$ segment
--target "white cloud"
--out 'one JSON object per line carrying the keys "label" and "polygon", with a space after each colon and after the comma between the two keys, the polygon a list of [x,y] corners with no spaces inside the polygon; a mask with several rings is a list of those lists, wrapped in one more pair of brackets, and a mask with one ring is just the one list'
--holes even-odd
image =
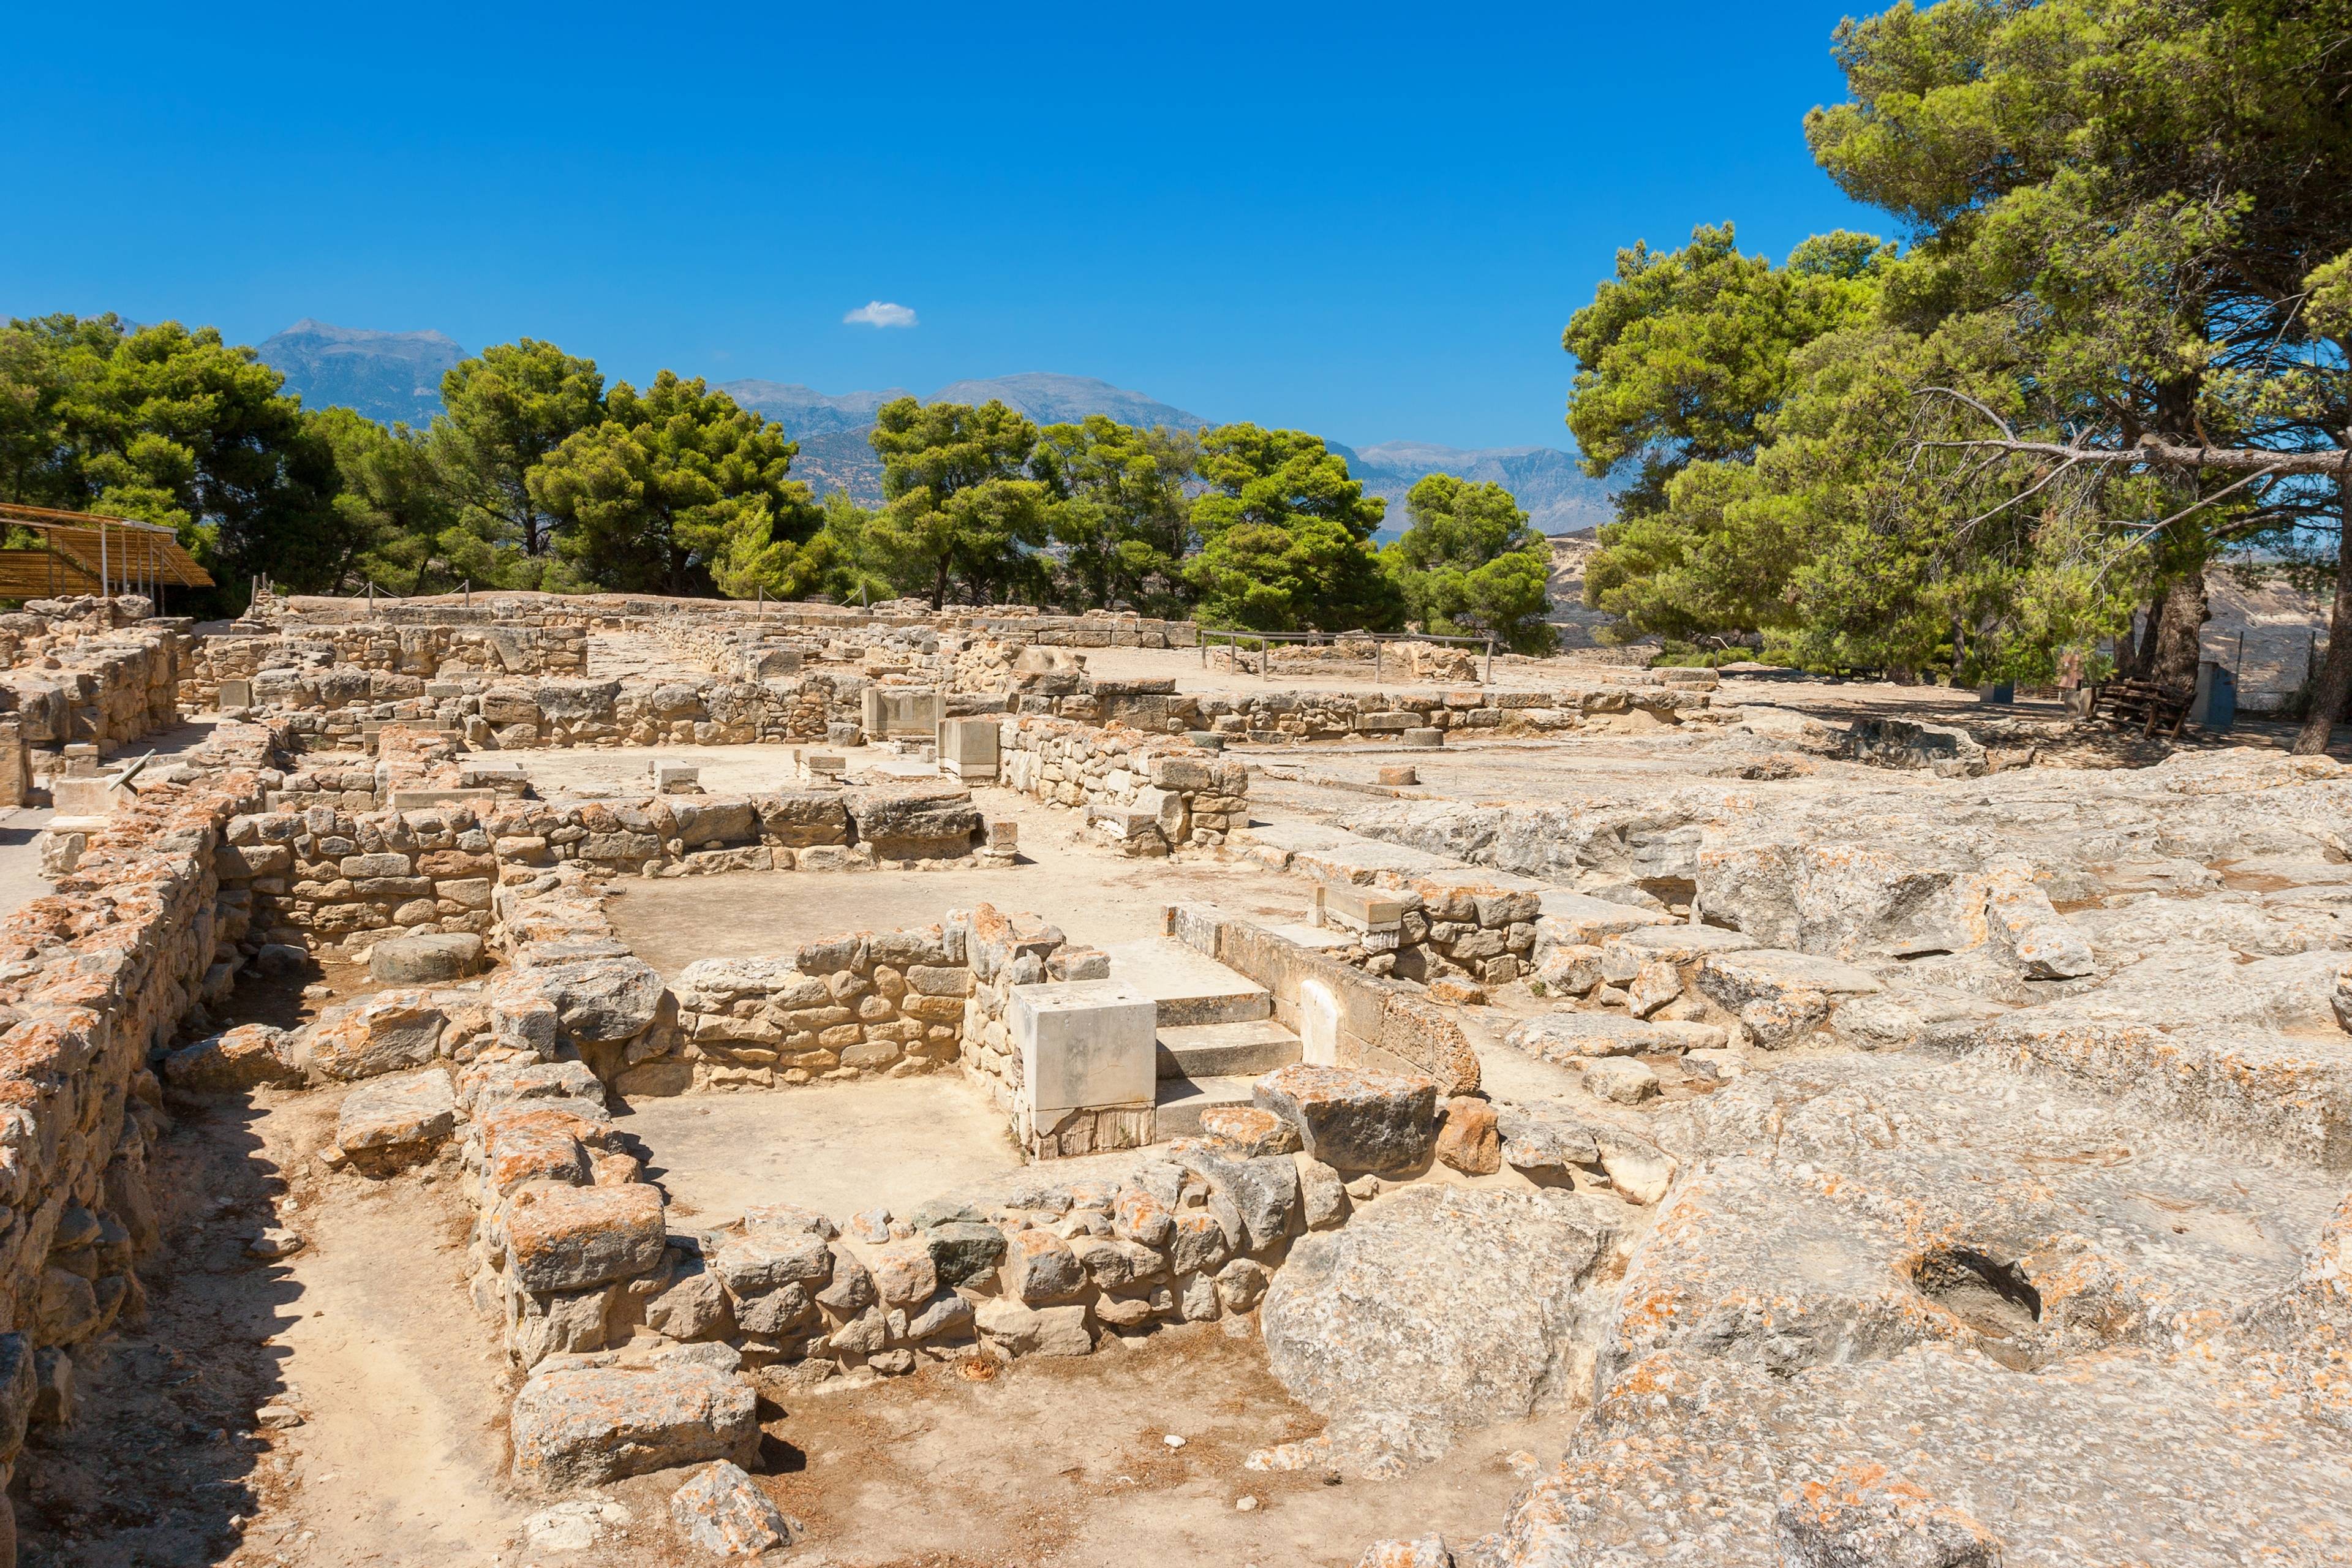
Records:
{"label": "white cloud", "polygon": [[911,328],[919,323],[915,310],[900,304],[874,300],[862,307],[847,312],[843,319],[845,323],[867,325],[878,328]]}

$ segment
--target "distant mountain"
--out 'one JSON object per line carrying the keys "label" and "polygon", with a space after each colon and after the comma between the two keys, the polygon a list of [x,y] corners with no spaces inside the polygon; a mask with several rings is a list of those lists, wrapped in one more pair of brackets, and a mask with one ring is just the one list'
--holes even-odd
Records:
{"label": "distant mountain", "polygon": [[[338,327],[306,319],[259,344],[260,358],[285,374],[287,388],[310,406],[347,405],[379,420],[423,426],[440,410],[440,374],[465,355],[458,344],[439,331],[390,332]],[[1465,449],[1416,441],[1390,441],[1356,449],[1331,443],[1367,489],[1390,501],[1382,539],[1393,538],[1405,525],[1404,498],[1412,484],[1430,472],[1440,471],[1510,489],[1539,532],[1559,535],[1608,521],[1605,484],[1582,475],[1571,452],[1535,447]],[[779,422],[801,445],[793,472],[822,492],[844,489],[864,505],[880,504],[882,470],[866,440],[881,405],[909,394],[903,388],[827,395],[798,384],[744,378],[719,385],[738,403]],[[1129,425],[1199,428],[1215,421],[1099,379],[1047,373],[1024,373],[951,383],[924,396],[923,402],[980,403],[997,398],[1040,424],[1074,422],[1098,413]]]}
{"label": "distant mountain", "polygon": [[779,422],[798,437],[850,430],[861,432],[872,426],[877,410],[885,403],[911,395],[900,387],[879,392],[855,392],[838,396],[826,395],[803,385],[746,378],[722,384],[716,389],[726,393],[739,405]]}
{"label": "distant mountain", "polygon": [[1214,422],[1139,393],[1118,388],[1097,379],[1044,373],[1026,373],[991,379],[961,381],[940,388],[923,401],[978,404],[996,398],[1040,424],[1076,422],[1091,415],[1103,414],[1122,424],[1139,426],[1164,425],[1178,428],[1198,428]]}
{"label": "distant mountain", "polygon": [[403,422],[421,427],[441,410],[439,388],[442,374],[466,355],[458,343],[439,331],[393,332],[341,328],[306,318],[257,345],[258,358],[284,374],[286,391],[299,395],[306,407],[348,406],[383,423]]}
{"label": "distant mountain", "polygon": [[1463,449],[1413,441],[1390,441],[1355,450],[1333,446],[1348,458],[1350,474],[1390,502],[1381,538],[1393,538],[1407,523],[1404,497],[1415,482],[1431,472],[1445,472],[1476,482],[1496,482],[1511,491],[1537,531],[1547,535],[1575,531],[1612,520],[1605,482],[1583,475],[1574,454],[1554,448],[1532,447]]}

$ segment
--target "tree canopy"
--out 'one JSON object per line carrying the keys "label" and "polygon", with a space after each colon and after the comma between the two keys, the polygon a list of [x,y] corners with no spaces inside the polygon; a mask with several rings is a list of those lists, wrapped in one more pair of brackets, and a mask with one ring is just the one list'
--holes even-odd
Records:
{"label": "tree canopy", "polygon": [[[1832,268],[1836,295],[1803,281],[1798,255],[1781,268],[1733,268],[1707,230],[1649,292],[1677,297],[1653,321],[1636,287],[1656,269],[1639,251],[1568,333],[1581,365],[1570,416],[1594,463],[1628,462],[1633,477],[1588,584],[1647,626],[1762,630],[1811,661],[1949,668],[1958,679],[2046,672],[2055,649],[2123,633],[2135,605],[2147,605],[2146,637],[2118,655],[2175,682],[2193,673],[2206,567],[2227,552],[2252,549],[2336,563],[2336,625],[2302,746],[2319,746],[2352,681],[2352,573],[2344,570],[2347,449],[2352,410],[2339,300],[2352,268],[2352,74],[2342,5],[2302,0],[1949,0],[1843,24],[1834,43],[1850,97],[1807,120],[1814,156],[1850,194],[1895,217],[1907,247]],[[1740,304],[1777,270],[1785,289],[1834,308],[1793,313]],[[1682,281],[1720,279],[1704,300]]]}
{"label": "tree canopy", "polygon": [[1207,488],[1193,501],[1190,519],[1203,545],[1186,574],[1199,595],[1199,616],[1209,624],[1265,631],[1386,628],[1396,624],[1402,605],[1370,542],[1384,514],[1384,500],[1365,495],[1341,458],[1313,435],[1237,423],[1207,430],[1201,437],[1198,473]]}
{"label": "tree canopy", "polygon": [[1557,637],[1544,618],[1549,610],[1549,547],[1533,530],[1511,493],[1497,483],[1471,483],[1450,474],[1432,473],[1416,483],[1406,496],[1412,524],[1381,555],[1409,617],[1435,636],[1493,636],[1515,652],[1549,652]]}

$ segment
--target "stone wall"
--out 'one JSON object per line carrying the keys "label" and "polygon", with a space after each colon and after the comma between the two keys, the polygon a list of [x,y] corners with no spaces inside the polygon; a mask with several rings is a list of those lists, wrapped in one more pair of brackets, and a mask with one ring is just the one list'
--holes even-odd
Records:
{"label": "stone wall", "polygon": [[296,627],[273,636],[264,632],[216,634],[200,640],[182,673],[181,700],[194,708],[211,708],[222,681],[247,681],[257,705],[293,708],[337,708],[362,702],[422,697],[429,682],[499,675],[576,676],[586,671],[586,631],[581,627],[492,625],[472,626],[360,623]]}
{"label": "stone wall", "polygon": [[[956,1060],[973,974],[965,961],[964,927],[953,924],[890,932],[855,932],[803,946],[791,958],[706,960],[687,966],[674,983],[681,1042],[673,1058],[684,1068],[667,1075],[675,1089],[760,1088],[926,1073]],[[642,1068],[630,1084],[639,1093],[656,1086],[656,1073]]]}
{"label": "stone wall", "polygon": [[819,604],[679,599],[622,595],[488,592],[416,599],[261,595],[247,613],[253,626],[306,629],[365,621],[404,626],[481,626],[642,630],[663,621],[695,620],[728,626],[782,627],[854,632],[933,629],[962,630],[1028,643],[1071,647],[1162,647],[1196,646],[1199,633],[1193,623],[1099,611],[1079,616],[1052,615],[1025,606],[952,607],[938,612],[903,601],[872,608]]}
{"label": "stone wall", "polygon": [[1085,811],[1094,829],[1129,856],[1163,856],[1172,848],[1222,844],[1227,833],[1246,819],[1247,769],[1180,738],[1138,732],[1119,725],[1099,728],[1070,721],[1022,715],[1006,717],[1000,725],[1000,784],[1046,803]]}
{"label": "stone wall", "polygon": [[208,973],[235,958],[247,933],[236,900],[224,896],[214,874],[214,848],[231,818],[258,804],[258,769],[269,760],[271,736],[259,727],[226,726],[194,757],[211,770],[188,784],[152,786],[93,831],[78,865],[55,889],[0,921],[0,1469],[13,1469],[34,1411],[60,1409],[37,1394],[71,1388],[75,1347],[144,1310],[137,1266],[162,1240],[148,1189],[147,1159],[163,1125],[159,1082],[147,1065],[203,994]]}
{"label": "stone wall", "polygon": [[495,921],[490,907],[499,872],[490,836],[471,806],[462,805],[404,812],[352,812],[320,805],[306,810],[240,814],[226,826],[226,846],[218,858],[222,887],[249,898],[252,918],[275,942],[301,946],[339,943],[353,949],[383,933],[436,931],[488,933]]}
{"label": "stone wall", "polygon": [[198,643],[187,620],[151,617],[144,598],[41,601],[0,617],[0,711],[15,716],[24,745],[50,752],[71,743],[94,743],[102,749],[122,746],[179,722],[176,694],[182,668]]}

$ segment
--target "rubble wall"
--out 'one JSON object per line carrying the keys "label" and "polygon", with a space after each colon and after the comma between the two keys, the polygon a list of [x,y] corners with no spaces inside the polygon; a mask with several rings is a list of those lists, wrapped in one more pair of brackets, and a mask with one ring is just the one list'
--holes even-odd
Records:
{"label": "rubble wall", "polygon": [[143,599],[35,601],[47,607],[0,615],[0,712],[15,715],[24,745],[50,752],[70,743],[95,743],[102,749],[121,746],[178,724],[177,691],[182,671],[200,644],[186,619],[150,617]]}
{"label": "rubble wall", "polygon": [[147,1160],[163,1128],[160,1087],[147,1061],[196,1004],[211,975],[232,967],[247,932],[240,899],[215,878],[215,850],[229,822],[258,803],[260,770],[270,761],[271,736],[258,727],[226,726],[196,757],[212,769],[191,784],[151,787],[89,836],[88,848],[56,889],[0,921],[6,979],[0,984],[6,1029],[0,1053],[0,1196],[6,1206],[0,1254],[0,1458],[14,1465],[38,1384],[70,1378],[72,1348],[119,1321],[138,1321],[145,1308],[136,1268],[162,1242],[148,1188]]}
{"label": "rubble wall", "polygon": [[1101,728],[1061,719],[1022,715],[1006,717],[1000,724],[1000,784],[1044,802],[1086,812],[1092,826],[1120,851],[1134,856],[1162,856],[1174,847],[1217,845],[1246,817],[1247,769],[1176,736],[1145,734],[1118,726]]}

